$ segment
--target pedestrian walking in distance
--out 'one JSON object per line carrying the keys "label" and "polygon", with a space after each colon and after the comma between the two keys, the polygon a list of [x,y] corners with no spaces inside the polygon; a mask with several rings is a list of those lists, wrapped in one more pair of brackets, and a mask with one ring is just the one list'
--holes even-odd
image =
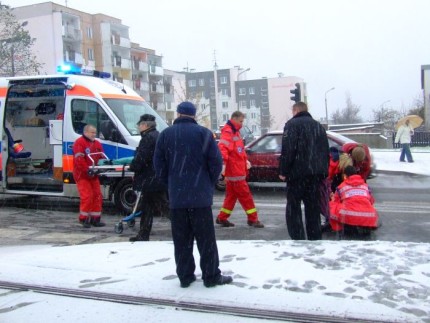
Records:
{"label": "pedestrian walking in distance", "polygon": [[404,124],[400,126],[396,134],[395,141],[396,143],[400,143],[402,147],[401,152],[400,158],[400,162],[405,162],[405,156],[410,164],[414,162],[410,149],[411,137],[414,133],[414,129],[410,125],[410,124],[409,120],[406,120]]}
{"label": "pedestrian walking in distance", "polygon": [[194,240],[196,241],[198,250],[200,254],[200,264],[203,282],[206,287],[228,284],[232,282],[232,277],[222,275],[219,266],[219,258],[215,234],[212,209],[214,189],[222,168],[222,159],[211,131],[197,124],[195,119],[196,109],[193,103],[185,101],[178,105],[177,109],[178,117],[170,127],[161,132],[157,141],[154,159],[156,174],[168,187],[172,233],[176,266],[176,272],[180,281],[181,287],[186,288],[196,280],[195,271],[196,266],[193,254]]}

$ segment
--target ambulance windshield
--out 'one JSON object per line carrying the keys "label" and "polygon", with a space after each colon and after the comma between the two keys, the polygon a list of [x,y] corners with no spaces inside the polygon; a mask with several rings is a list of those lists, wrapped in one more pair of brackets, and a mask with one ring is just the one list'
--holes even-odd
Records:
{"label": "ambulance windshield", "polygon": [[146,114],[150,114],[156,116],[157,130],[161,131],[168,127],[167,123],[145,102],[141,101],[125,99],[105,99],[105,101],[109,106],[121,122],[127,129],[131,135],[140,135],[136,124],[140,118],[141,115]]}

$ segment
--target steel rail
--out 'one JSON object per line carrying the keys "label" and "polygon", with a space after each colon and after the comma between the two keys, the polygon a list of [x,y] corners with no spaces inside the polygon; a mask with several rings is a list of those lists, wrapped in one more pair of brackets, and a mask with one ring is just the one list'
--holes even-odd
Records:
{"label": "steel rail", "polygon": [[353,322],[368,323],[373,323],[390,322],[382,320],[368,320],[360,318],[348,317],[342,317],[304,313],[264,309],[240,307],[224,305],[208,304],[184,301],[171,300],[159,298],[125,295],[102,292],[64,288],[52,286],[46,286],[31,284],[0,281],[0,288],[12,290],[28,291],[32,291],[37,293],[94,300],[136,305],[151,305],[173,307],[181,310],[205,313],[219,314],[251,318],[277,320],[305,323],[349,323]]}

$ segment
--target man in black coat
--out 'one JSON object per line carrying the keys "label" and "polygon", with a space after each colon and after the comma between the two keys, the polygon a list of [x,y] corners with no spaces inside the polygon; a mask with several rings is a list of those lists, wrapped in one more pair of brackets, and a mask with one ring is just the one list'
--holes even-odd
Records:
{"label": "man in black coat", "polygon": [[134,172],[133,190],[141,193],[138,209],[141,213],[140,229],[136,237],[131,237],[129,241],[149,241],[150,232],[151,232],[154,215],[162,215],[168,211],[168,202],[166,198],[166,187],[156,176],[153,164],[153,159],[156,142],[159,134],[156,128],[155,116],[148,114],[143,114],[137,124],[139,130],[141,134],[141,139],[133,160],[130,165],[130,170]]}
{"label": "man in black coat", "polygon": [[[320,212],[320,196],[319,189],[323,180],[328,176],[329,156],[329,149],[327,137],[325,129],[309,114],[307,105],[303,102],[299,102],[293,105],[293,118],[288,121],[285,126],[282,141],[282,148],[280,160],[280,179],[287,182],[287,198],[286,219],[288,231],[292,240],[302,240],[306,239],[313,240],[318,240],[322,238]],[[301,209],[301,201],[303,201],[305,209],[306,235],[304,228]]]}
{"label": "man in black coat", "polygon": [[189,287],[196,279],[194,272],[196,267],[193,255],[194,238],[197,243],[197,247],[200,254],[200,264],[204,286],[209,287],[231,283],[233,279],[229,276],[222,276],[219,267],[219,259],[215,233],[212,209],[214,188],[222,168],[222,161],[220,152],[210,130],[198,125],[195,120],[196,108],[192,102],[183,102],[177,106],[178,117],[170,127],[161,132],[157,142],[154,159],[154,163],[157,175],[168,187],[172,233],[176,266],[176,271],[182,288]]}

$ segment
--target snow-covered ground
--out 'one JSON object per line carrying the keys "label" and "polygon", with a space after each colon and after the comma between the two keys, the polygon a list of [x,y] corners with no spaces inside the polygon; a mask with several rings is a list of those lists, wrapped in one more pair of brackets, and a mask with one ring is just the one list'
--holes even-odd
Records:
{"label": "snow-covered ground", "polygon": [[411,150],[414,161],[414,163],[400,162],[400,149],[382,150],[384,149],[372,149],[372,153],[376,167],[376,171],[395,172],[403,172],[422,175],[430,176],[430,169],[429,165],[430,159],[430,147],[426,147],[424,148],[412,148]]}
{"label": "snow-covered ground", "polygon": [[[203,313],[181,309],[180,303],[198,303],[209,305],[289,312],[326,315],[344,318],[377,320],[391,322],[430,322],[430,244],[419,243],[371,241],[218,241],[222,273],[234,276],[234,284],[209,289],[204,287],[200,278],[200,269],[195,270],[199,279],[187,289],[180,288],[175,272],[172,242],[153,242],[96,244],[61,247],[55,246],[20,246],[0,248],[0,281],[49,287],[58,287],[73,291],[101,292],[113,295],[124,295],[157,300],[175,301],[177,307],[162,305],[134,305],[113,303],[105,301],[66,297],[28,291],[9,291],[0,289],[0,322],[139,322],[255,322],[260,320],[222,314]],[[411,172],[416,174],[429,175],[430,153],[412,151],[416,163],[411,164],[398,162],[400,151],[386,151],[372,150],[379,171]],[[199,257],[196,251],[195,256],[198,265]]]}

